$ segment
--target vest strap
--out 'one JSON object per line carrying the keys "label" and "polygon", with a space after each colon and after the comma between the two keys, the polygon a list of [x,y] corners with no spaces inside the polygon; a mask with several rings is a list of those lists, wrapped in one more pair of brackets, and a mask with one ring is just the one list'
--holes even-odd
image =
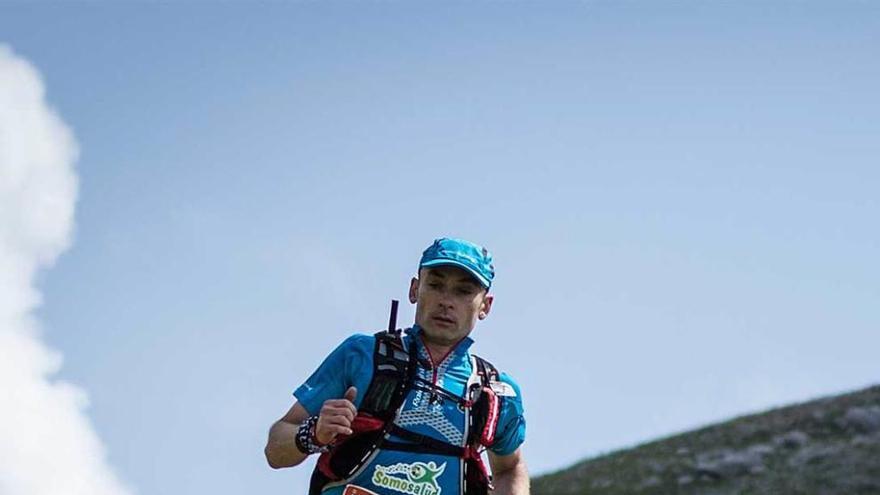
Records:
{"label": "vest strap", "polygon": [[399,442],[387,440],[382,444],[382,449],[386,449],[410,452],[435,454],[459,457],[464,457],[466,454],[466,449],[432,437],[407,430],[397,425],[393,425],[390,430],[391,433],[407,441],[408,443]]}

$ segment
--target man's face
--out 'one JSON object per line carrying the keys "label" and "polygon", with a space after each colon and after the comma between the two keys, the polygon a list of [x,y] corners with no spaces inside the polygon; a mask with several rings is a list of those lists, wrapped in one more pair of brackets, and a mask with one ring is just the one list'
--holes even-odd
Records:
{"label": "man's face", "polygon": [[438,266],[419,270],[419,278],[412,278],[409,296],[411,303],[417,303],[415,321],[423,330],[426,340],[441,345],[453,345],[471,332],[479,319],[484,319],[490,311],[493,298],[467,271],[454,266]]}

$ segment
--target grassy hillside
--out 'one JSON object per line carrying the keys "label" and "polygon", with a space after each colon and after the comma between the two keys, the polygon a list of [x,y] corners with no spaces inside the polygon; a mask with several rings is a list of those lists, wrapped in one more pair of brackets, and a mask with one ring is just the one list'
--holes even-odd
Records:
{"label": "grassy hillside", "polygon": [[860,391],[812,401],[743,417],[581,462],[569,468],[534,479],[531,486],[533,495],[564,495],[568,494],[597,495],[642,494],[720,495],[771,494],[861,495],[880,494],[880,385]]}

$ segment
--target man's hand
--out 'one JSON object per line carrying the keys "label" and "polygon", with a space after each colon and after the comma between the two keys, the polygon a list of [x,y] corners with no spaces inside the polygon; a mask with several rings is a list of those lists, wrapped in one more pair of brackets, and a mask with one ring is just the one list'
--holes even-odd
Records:
{"label": "man's hand", "polygon": [[[295,466],[301,463],[308,456],[296,447],[295,438],[299,427],[309,416],[309,412],[297,401],[286,414],[271,427],[267,444],[264,450],[269,465],[275,469]],[[354,387],[349,387],[342,399],[327,400],[324,404],[320,412],[315,434],[318,441],[325,444],[332,443],[339,434],[351,434],[351,423],[357,412],[353,403],[358,390]]]}
{"label": "man's hand", "polygon": [[357,395],[357,391],[356,387],[352,386],[347,389],[342,399],[332,399],[325,401],[321,409],[315,432],[315,436],[318,442],[324,445],[332,443],[338,435],[350,435],[354,432],[351,428],[351,424],[357,414],[357,410],[353,403]]}

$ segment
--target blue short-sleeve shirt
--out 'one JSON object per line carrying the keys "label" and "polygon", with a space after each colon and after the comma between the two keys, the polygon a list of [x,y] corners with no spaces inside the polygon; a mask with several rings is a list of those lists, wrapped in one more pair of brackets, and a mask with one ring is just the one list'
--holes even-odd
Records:
{"label": "blue short-sleeve shirt", "polygon": [[[381,495],[434,495],[460,493],[461,461],[458,457],[382,450],[373,459],[357,472],[350,482]],[[308,380],[294,391],[294,395],[311,415],[318,414],[325,400],[342,398],[349,385],[358,388],[354,406],[359,406],[372,378],[375,336],[357,334],[348,338],[332,351]],[[453,444],[463,446],[466,442],[463,410],[449,400],[431,400],[429,392],[414,389],[409,392],[396,421],[403,428]],[[462,396],[473,370],[469,349],[473,342],[468,336],[438,363],[433,363],[421,340],[419,327],[405,330],[404,339],[408,347],[411,338],[415,340],[420,357],[417,372],[422,379],[430,381],[457,396]],[[491,450],[498,455],[510,455],[523,443],[525,436],[525,421],[520,389],[517,383],[505,372],[498,378],[506,385],[500,393],[503,397],[495,440]],[[344,486],[328,485],[323,493],[329,495],[343,494]]]}

